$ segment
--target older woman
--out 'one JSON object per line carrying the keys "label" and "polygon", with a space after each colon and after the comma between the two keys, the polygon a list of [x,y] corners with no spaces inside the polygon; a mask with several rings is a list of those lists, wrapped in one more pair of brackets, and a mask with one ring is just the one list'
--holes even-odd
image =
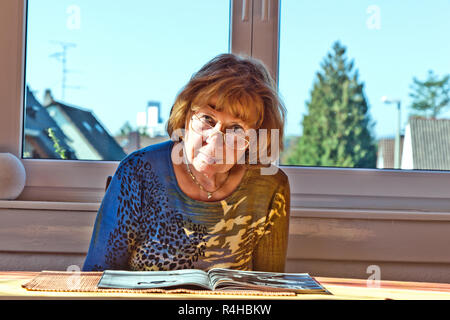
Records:
{"label": "older woman", "polygon": [[269,165],[267,159],[273,159],[279,142],[281,148],[285,109],[278,97],[274,83],[267,70],[258,60],[225,53],[214,58],[196,73],[179,94],[172,108],[167,127],[171,140],[138,150],[121,161],[106,192],[97,216],[88,254],[83,267],[84,271],[109,269],[138,270],[210,269],[216,267],[280,272],[284,272],[288,235],[290,200],[289,181],[281,169],[268,174],[262,172]]}

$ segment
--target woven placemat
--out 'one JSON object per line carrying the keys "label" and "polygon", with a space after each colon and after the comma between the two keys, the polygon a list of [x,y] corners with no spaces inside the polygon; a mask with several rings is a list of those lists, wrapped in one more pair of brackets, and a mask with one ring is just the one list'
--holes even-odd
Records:
{"label": "woven placemat", "polygon": [[104,289],[96,287],[102,276],[103,272],[73,272],[51,271],[41,271],[38,275],[28,282],[21,286],[27,290],[32,291],[63,292],[88,292],[111,293],[155,293],[178,294],[197,294],[220,295],[247,295],[270,296],[296,296],[295,292],[275,292],[261,291],[239,290],[216,291],[204,290],[178,289]]}

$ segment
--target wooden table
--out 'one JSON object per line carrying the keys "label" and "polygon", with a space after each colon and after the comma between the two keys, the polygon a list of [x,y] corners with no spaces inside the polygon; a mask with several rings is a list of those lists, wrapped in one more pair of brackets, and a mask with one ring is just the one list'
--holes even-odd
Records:
{"label": "wooden table", "polygon": [[315,277],[320,283],[334,295],[305,294],[294,296],[247,296],[225,295],[178,294],[106,293],[48,292],[28,291],[20,286],[29,281],[36,276],[39,272],[7,271],[5,272],[0,272],[0,299],[103,299],[218,299],[222,300],[231,299],[273,299],[292,300],[315,299],[350,300],[382,300],[386,299],[417,300],[439,299],[450,300],[450,284],[438,283],[411,282],[393,281],[380,281],[380,287],[367,287],[366,280],[335,278]]}

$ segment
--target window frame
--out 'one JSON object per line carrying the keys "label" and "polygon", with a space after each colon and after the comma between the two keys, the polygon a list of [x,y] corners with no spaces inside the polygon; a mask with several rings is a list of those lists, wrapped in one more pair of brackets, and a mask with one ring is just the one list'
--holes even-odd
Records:
{"label": "window frame", "polygon": [[[26,39],[26,0],[8,0],[0,2],[0,41],[9,45],[0,47],[0,75],[0,152],[9,152],[21,159],[27,173],[26,187],[18,200],[81,202],[100,202],[103,196],[107,176],[114,174],[119,162],[115,161],[102,161],[25,159],[21,158],[23,126],[23,115]],[[367,209],[386,208],[408,208],[413,202],[423,211],[447,211],[450,206],[450,172],[440,171],[394,170],[280,166],[282,170],[287,173],[291,184],[292,206],[297,207],[322,208],[326,207],[343,208],[363,207]],[[261,59],[270,69],[274,77],[278,80],[279,40],[279,16],[280,0],[230,0],[230,52],[245,54]],[[364,203],[364,199],[372,200]]]}

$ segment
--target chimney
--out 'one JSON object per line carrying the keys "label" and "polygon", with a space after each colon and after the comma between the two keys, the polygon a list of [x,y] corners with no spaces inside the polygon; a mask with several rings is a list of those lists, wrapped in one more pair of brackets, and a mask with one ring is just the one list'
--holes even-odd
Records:
{"label": "chimney", "polygon": [[163,122],[161,116],[161,106],[159,101],[148,101],[147,107],[147,111],[148,115],[150,112],[150,116],[148,120],[148,126],[153,126],[159,124]]}
{"label": "chimney", "polygon": [[52,96],[51,90],[50,89],[46,89],[45,92],[43,102],[43,106],[46,107],[50,106],[51,105],[55,102]]}

